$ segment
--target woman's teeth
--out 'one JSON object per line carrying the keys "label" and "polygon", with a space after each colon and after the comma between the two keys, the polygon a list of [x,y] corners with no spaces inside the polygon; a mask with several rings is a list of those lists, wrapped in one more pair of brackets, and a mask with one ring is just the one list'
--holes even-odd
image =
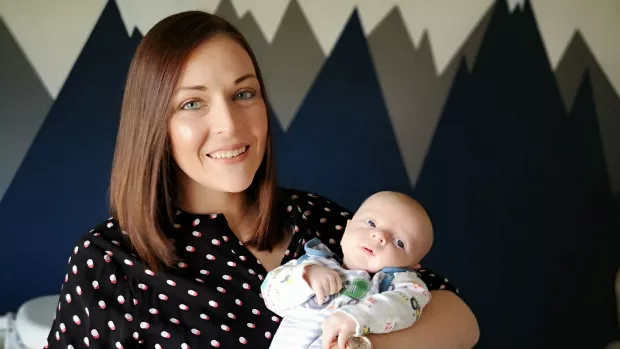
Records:
{"label": "woman's teeth", "polygon": [[208,154],[210,158],[218,159],[229,158],[233,158],[239,155],[244,153],[247,149],[247,145],[237,149],[224,151],[220,151]]}

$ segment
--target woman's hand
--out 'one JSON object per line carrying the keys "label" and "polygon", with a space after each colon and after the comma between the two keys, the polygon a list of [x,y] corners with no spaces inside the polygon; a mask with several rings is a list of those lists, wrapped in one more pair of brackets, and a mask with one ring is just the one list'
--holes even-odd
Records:
{"label": "woman's hand", "polygon": [[342,281],[339,274],[333,269],[319,265],[314,264],[306,267],[306,273],[304,277],[309,286],[312,288],[316,296],[316,300],[319,305],[323,304],[326,298],[330,295],[338,293],[342,288]]}
{"label": "woman's hand", "polygon": [[[323,333],[322,336],[323,349],[337,348],[342,349],[346,348],[347,341],[349,336],[355,334],[356,323],[351,317],[341,312],[335,312],[328,317],[324,322],[322,328]],[[334,342],[336,338],[338,342]]]}

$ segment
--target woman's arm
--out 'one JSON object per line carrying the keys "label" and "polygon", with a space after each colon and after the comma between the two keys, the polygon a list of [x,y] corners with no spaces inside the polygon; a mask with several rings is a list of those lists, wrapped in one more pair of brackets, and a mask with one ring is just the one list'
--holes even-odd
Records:
{"label": "woman's arm", "polygon": [[132,335],[137,332],[137,308],[134,303],[137,300],[122,269],[125,264],[117,258],[122,253],[112,253],[116,246],[91,234],[90,240],[80,240],[70,259],[66,279],[62,287],[58,307],[48,336],[46,349],[89,348],[109,349],[124,348],[135,348],[137,344]]}
{"label": "woman's arm", "polygon": [[478,341],[480,333],[476,318],[468,306],[455,294],[448,290],[431,291],[432,299],[425,308],[417,323],[406,329],[386,334],[374,334],[368,335],[375,349],[399,348],[422,349],[471,349]]}

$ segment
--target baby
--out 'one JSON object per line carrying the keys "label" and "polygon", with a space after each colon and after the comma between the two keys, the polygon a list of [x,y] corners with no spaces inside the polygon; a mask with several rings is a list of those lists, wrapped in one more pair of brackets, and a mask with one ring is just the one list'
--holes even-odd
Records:
{"label": "baby", "polygon": [[409,327],[415,323],[431,296],[425,284],[418,276],[414,268],[430,249],[433,241],[433,229],[429,217],[418,202],[406,195],[393,192],[380,192],[369,197],[347,223],[341,242],[344,257],[342,260],[317,239],[309,240],[305,246],[306,254],[271,271],[260,286],[267,308],[284,318],[272,341],[271,348],[328,348],[334,340],[338,340],[338,347],[344,349],[350,335],[360,336],[370,333],[385,333]]}

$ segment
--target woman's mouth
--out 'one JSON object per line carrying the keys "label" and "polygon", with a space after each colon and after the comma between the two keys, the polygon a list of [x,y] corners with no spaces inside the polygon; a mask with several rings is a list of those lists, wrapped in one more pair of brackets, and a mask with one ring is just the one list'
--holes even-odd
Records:
{"label": "woman's mouth", "polygon": [[240,147],[235,149],[218,151],[211,153],[207,154],[207,156],[213,159],[228,159],[237,157],[245,153],[249,147],[250,146],[242,146]]}

